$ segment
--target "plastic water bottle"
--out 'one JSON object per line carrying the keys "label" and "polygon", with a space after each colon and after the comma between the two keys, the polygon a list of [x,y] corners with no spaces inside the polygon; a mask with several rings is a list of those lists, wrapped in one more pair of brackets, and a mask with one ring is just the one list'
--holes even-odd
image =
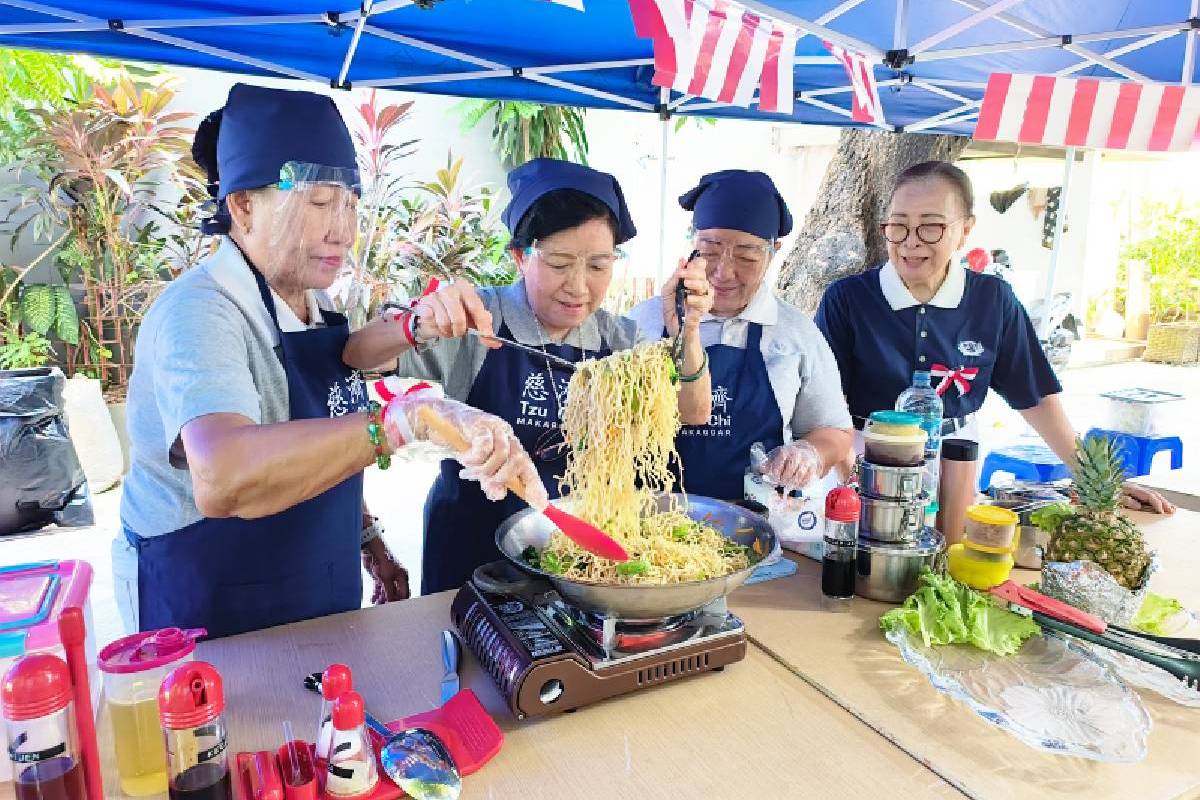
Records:
{"label": "plastic water bottle", "polygon": [[900,395],[895,406],[896,410],[915,414],[920,417],[922,429],[927,433],[925,453],[926,488],[932,498],[936,498],[939,484],[941,437],[943,415],[943,401],[931,384],[931,377],[929,371],[914,371],[913,376],[913,384]]}

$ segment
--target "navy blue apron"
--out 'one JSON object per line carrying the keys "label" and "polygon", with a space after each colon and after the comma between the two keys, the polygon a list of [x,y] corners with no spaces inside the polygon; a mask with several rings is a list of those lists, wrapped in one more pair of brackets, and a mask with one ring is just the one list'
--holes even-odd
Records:
{"label": "navy blue apron", "polygon": [[[505,519],[528,506],[511,493],[498,503],[488,499],[477,482],[459,479],[460,463],[447,458],[427,498],[424,511],[424,540],[421,595],[461,587],[478,566],[503,558],[495,544],[495,531]],[[561,369],[548,370],[544,359],[516,348],[503,347],[488,352],[465,403],[510,422],[521,443],[530,454],[551,499],[559,497],[559,480],[566,468],[566,448],[558,449],[553,457],[535,453],[547,443],[548,433],[560,427],[558,390],[564,410],[570,373]],[[585,357],[584,351],[571,345],[549,344],[544,347],[549,354],[576,363]],[[586,357],[604,357],[612,352],[604,347],[598,352],[586,352]],[[512,338],[507,325],[502,325],[498,336]],[[551,385],[551,373],[557,386]]]}
{"label": "navy blue apron", "polygon": [[676,439],[676,448],[683,467],[683,485],[688,493],[734,502],[744,499],[744,476],[750,462],[750,447],[760,441],[767,452],[783,443],[783,419],[771,385],[761,349],[762,325],[750,322],[745,349],[716,343],[706,348],[712,384],[713,406],[709,423],[705,425],[684,425]]}
{"label": "navy blue apron", "polygon": [[[226,636],[359,608],[362,598],[360,551],[363,479],[359,473],[317,496],[277,514],[258,519],[207,518],[165,535],[143,538],[126,529],[125,536],[137,548],[139,624],[141,631],[167,627],[206,628],[210,637]],[[358,375],[343,364],[342,352],[350,332],[345,316],[322,310],[326,327],[279,335],[278,353],[287,377],[290,420],[326,418],[366,408],[366,389]],[[264,278],[251,266],[263,301],[278,332],[279,327],[274,303]]]}

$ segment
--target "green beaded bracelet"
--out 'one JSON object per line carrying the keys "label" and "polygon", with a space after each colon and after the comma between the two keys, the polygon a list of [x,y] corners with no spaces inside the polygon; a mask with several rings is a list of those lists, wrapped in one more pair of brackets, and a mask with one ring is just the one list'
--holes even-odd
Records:
{"label": "green beaded bracelet", "polygon": [[699,369],[693,375],[685,375],[681,374],[678,376],[678,380],[683,383],[687,383],[694,382],[703,376],[708,367],[708,360],[707,351],[705,351],[702,363]]}
{"label": "green beaded bracelet", "polygon": [[382,405],[372,400],[369,404],[370,420],[367,429],[371,442],[374,447],[376,465],[382,470],[389,469],[391,462],[391,455],[385,451],[385,438],[381,418]]}

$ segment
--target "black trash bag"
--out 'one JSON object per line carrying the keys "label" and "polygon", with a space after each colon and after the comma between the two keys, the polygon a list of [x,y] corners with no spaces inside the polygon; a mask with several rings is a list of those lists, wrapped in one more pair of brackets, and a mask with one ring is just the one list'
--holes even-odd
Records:
{"label": "black trash bag", "polygon": [[57,368],[0,370],[0,534],[36,530],[52,523],[67,525],[91,525],[93,517],[86,480],[63,417],[64,374]]}

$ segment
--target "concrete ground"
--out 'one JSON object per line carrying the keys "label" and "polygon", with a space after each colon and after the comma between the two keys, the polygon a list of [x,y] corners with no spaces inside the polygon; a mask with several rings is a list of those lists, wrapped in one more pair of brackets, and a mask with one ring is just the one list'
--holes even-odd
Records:
{"label": "concrete ground", "polygon": [[[1184,439],[1185,469],[1171,474],[1164,460],[1157,461],[1150,481],[1165,481],[1194,495],[1200,494],[1200,428],[1189,423],[1188,414],[1196,414],[1200,392],[1200,369],[1139,362],[1126,363],[1068,370],[1063,376],[1065,405],[1075,426],[1081,431],[1103,422],[1105,402],[1098,393],[1112,389],[1134,387],[1172,391],[1188,398],[1168,410],[1176,421],[1170,426]],[[91,597],[98,642],[105,643],[123,634],[112,588],[110,542],[119,527],[119,488],[94,497],[95,526],[79,529],[46,529],[37,533],[0,539],[0,565],[47,559],[81,559],[93,564],[96,575]],[[414,591],[419,588],[423,501],[436,473],[436,463],[426,458],[414,460],[398,459],[387,473],[371,467],[366,474],[366,499],[373,512],[383,520],[386,541],[399,560],[408,568]],[[1031,433],[1021,418],[993,393],[981,413],[981,436],[985,448],[1007,444]]]}

